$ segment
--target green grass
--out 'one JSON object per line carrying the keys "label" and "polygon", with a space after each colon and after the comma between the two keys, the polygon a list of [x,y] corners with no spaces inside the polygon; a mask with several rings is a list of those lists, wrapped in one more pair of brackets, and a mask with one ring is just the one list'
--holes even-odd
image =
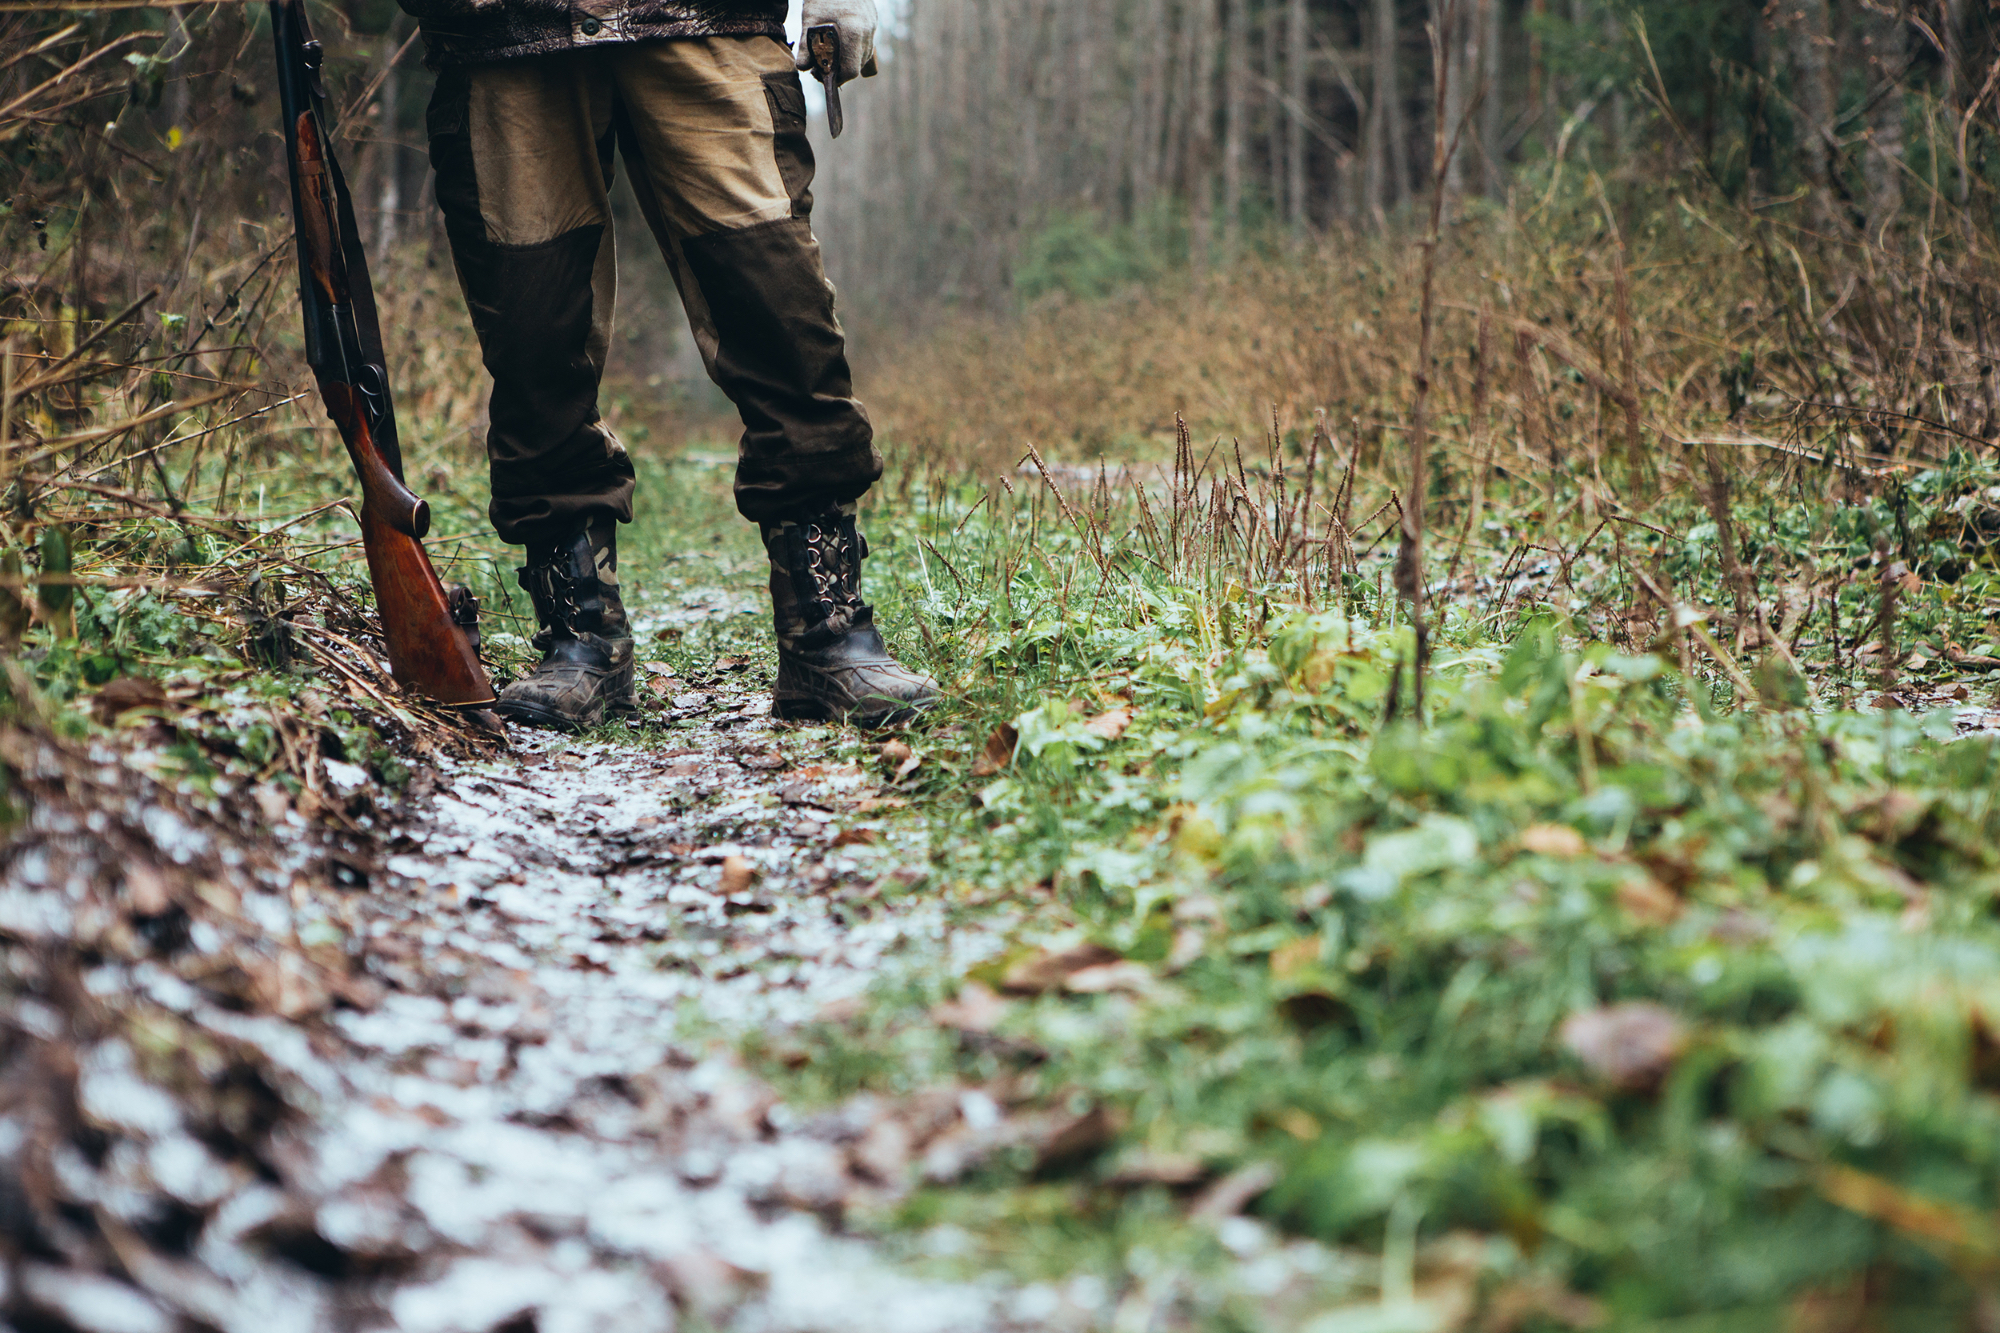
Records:
{"label": "green grass", "polygon": [[[1016,998],[993,1041],[962,1041],[926,1011],[968,979],[932,972],[885,980],[867,1014],[786,1037],[783,1062],[748,1044],[790,1095],[812,1102],[954,1080],[1002,1086],[1031,1102],[1109,1107],[1119,1130],[1102,1154],[1037,1177],[1028,1159],[995,1161],[960,1186],[923,1190],[880,1224],[894,1235],[950,1223],[973,1238],[946,1266],[998,1265],[1030,1279],[1089,1269],[1126,1291],[1166,1252],[1195,1265],[1226,1260],[1172,1190],[1112,1183],[1138,1156],[1197,1158],[1212,1176],[1260,1160],[1280,1171],[1253,1211],[1281,1229],[1368,1254],[1414,1223],[1422,1246],[1465,1232],[1491,1242],[1482,1291],[1529,1271],[1593,1297],[1615,1327],[1770,1328],[1796,1301],[1865,1287],[1894,1327],[1961,1327],[2000,1271],[2000,805],[2000,742],[1955,738],[1950,712],[1806,710],[1796,677],[1774,662],[1751,663],[1766,697],[1739,700],[1724,679],[1682,674],[1674,651],[1602,641],[1591,615],[1628,597],[1619,565],[1577,575],[1581,613],[1443,611],[1423,722],[1384,718],[1390,679],[1413,645],[1368,581],[1350,579],[1343,610],[1309,611],[1226,571],[1191,587],[1168,580],[1134,536],[1081,539],[1054,511],[943,490],[906,510],[873,513],[874,583],[899,646],[940,674],[956,697],[915,778],[933,835],[926,891],[1015,923],[1016,951],[971,978],[995,986],[1018,953],[1089,939],[1148,967],[1141,993]],[[1737,515],[1759,561],[1862,559],[1892,516],[1773,504]],[[1623,1081],[1569,1047],[1570,1016],[1638,1000],[1660,1006],[1674,1025],[1666,1053]],[[1903,633],[1976,641],[1993,609],[1991,554],[1906,600]],[[1703,601],[1728,602],[1695,510],[1645,554]],[[1868,693],[1869,672],[1801,645],[1823,698]],[[1910,491],[1935,507],[1991,474],[1961,463],[1959,477],[1920,477]],[[1002,722],[1019,736],[1004,772],[974,775],[975,756]],[[1114,705],[1132,710],[1130,728],[1109,740],[1084,725]],[[1846,591],[1849,635],[1875,611],[1871,583]],[[1905,521],[1932,526],[1938,515],[1915,502]]]}

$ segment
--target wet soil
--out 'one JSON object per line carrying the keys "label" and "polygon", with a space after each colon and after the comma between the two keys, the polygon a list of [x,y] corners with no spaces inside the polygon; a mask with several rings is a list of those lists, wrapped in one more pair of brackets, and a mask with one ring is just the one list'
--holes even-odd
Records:
{"label": "wet soil", "polygon": [[[141,860],[154,833],[179,836],[190,850],[154,896],[186,907],[179,941],[115,923],[184,911],[134,900],[150,871],[119,875],[116,844],[81,811],[117,803],[78,791],[82,770],[53,774],[34,832],[14,845],[10,970],[43,998],[23,998],[0,1024],[0,1050],[16,1088],[38,1090],[0,1100],[0,1208],[11,1262],[0,1269],[0,1311],[18,1326],[95,1331],[405,1329],[409,1333],[709,1328],[910,1332],[1011,1327],[1010,1296],[999,1284],[945,1283],[910,1275],[852,1230],[850,1220],[893,1205],[943,1151],[946,1175],[1005,1134],[1006,1113],[977,1090],[945,1088],[895,1104],[865,1096],[817,1113],[783,1104],[735,1055],[736,1037],[766,1028],[837,1014],[897,967],[973,964],[997,946],[910,885],[924,864],[917,833],[897,831],[889,776],[872,765],[828,760],[838,733],[772,723],[759,671],[724,668],[699,687],[663,679],[649,731],[581,740],[515,730],[508,749],[480,759],[439,758],[368,838],[335,854],[177,811],[166,793],[134,784],[119,818]],[[200,959],[237,958],[249,980],[231,992]],[[340,902],[306,887],[333,854]],[[81,921],[105,919],[111,946],[87,942]]]}

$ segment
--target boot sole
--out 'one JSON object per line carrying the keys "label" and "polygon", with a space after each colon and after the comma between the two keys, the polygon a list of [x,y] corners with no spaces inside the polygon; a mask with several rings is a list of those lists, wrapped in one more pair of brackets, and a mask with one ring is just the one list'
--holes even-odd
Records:
{"label": "boot sole", "polygon": [[803,722],[850,723],[863,730],[876,730],[905,724],[926,710],[928,706],[906,706],[879,712],[868,712],[859,709],[843,714],[821,701],[814,699],[791,699],[773,698],[773,717],[781,721]]}
{"label": "boot sole", "polygon": [[607,704],[603,713],[598,719],[586,720],[568,717],[551,709],[524,702],[504,700],[493,705],[493,710],[506,719],[530,726],[573,733],[585,732],[611,718],[626,719],[638,716],[640,711],[636,703],[623,701]]}
{"label": "boot sole", "polygon": [[500,701],[492,709],[507,720],[534,727],[573,733],[584,731],[597,724],[595,719],[587,721],[566,716],[554,710],[523,702]]}

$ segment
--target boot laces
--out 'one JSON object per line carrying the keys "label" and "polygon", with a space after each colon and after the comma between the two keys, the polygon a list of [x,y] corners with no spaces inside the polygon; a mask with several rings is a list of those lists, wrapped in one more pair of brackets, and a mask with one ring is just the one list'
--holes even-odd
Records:
{"label": "boot laces", "polygon": [[802,524],[803,565],[811,584],[812,599],[824,620],[841,611],[858,611],[862,605],[857,586],[855,545],[846,524],[830,525],[817,521]]}
{"label": "boot laces", "polygon": [[550,621],[567,633],[574,634],[586,612],[601,610],[601,604],[595,605],[600,584],[594,573],[594,551],[591,551],[592,573],[579,577],[575,571],[575,551],[572,545],[558,545],[543,558],[522,571],[521,582],[530,594],[546,600]]}

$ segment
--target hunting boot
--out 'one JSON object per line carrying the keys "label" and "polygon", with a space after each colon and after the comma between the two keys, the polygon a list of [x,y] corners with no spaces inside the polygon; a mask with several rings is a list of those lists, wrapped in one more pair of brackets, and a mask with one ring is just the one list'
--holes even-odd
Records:
{"label": "hunting boot", "polygon": [[619,594],[616,574],[615,519],[598,516],[557,542],[528,546],[529,563],[518,572],[519,583],[531,596],[540,629],[531,642],[544,654],[535,671],[501,691],[495,710],[514,722],[573,731],[595,726],[609,714],[629,715],[637,711],[634,683],[634,644]]}
{"label": "hunting boot", "polygon": [[903,666],[890,654],[874,624],[872,608],[861,598],[861,564],[867,551],[850,506],[830,507],[820,514],[794,522],[761,525],[771,565],[770,585],[779,655],[773,714],[783,720],[851,721],[865,728],[903,723],[938,700],[935,682]]}

